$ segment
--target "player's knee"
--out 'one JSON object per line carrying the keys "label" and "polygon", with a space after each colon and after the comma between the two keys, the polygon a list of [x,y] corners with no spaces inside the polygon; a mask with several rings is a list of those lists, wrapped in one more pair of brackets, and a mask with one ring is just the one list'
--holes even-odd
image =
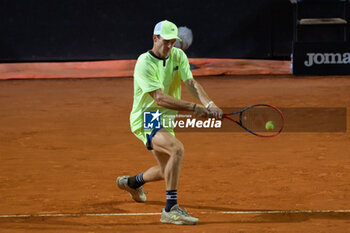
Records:
{"label": "player's knee", "polygon": [[172,156],[174,156],[178,159],[183,159],[184,155],[184,148],[181,142],[177,142],[179,143],[175,143],[173,144],[171,149],[172,153],[171,152]]}

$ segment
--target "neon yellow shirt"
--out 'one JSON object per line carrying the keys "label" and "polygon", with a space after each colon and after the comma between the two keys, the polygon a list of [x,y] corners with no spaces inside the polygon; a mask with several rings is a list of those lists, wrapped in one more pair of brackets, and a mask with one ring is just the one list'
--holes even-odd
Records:
{"label": "neon yellow shirt", "polygon": [[[134,98],[133,107],[130,116],[130,121],[131,131],[134,132],[143,129],[143,111],[148,108],[157,109],[163,114],[172,114],[176,115],[177,111],[167,109],[156,104],[153,98],[149,93],[161,88],[164,93],[175,98],[180,99],[181,97],[181,80],[184,81],[193,78],[192,74],[186,54],[180,49],[173,47],[168,58],[164,59],[157,57],[150,51],[147,52],[140,55],[135,66],[134,75]],[[138,136],[141,140],[146,141],[143,139]]]}

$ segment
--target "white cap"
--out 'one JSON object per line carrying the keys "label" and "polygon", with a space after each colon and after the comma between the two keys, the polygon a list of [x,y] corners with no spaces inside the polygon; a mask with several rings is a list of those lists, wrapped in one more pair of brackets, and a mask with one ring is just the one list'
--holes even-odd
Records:
{"label": "white cap", "polygon": [[178,39],[181,41],[177,34],[178,34],[178,29],[176,25],[169,21],[165,20],[156,24],[153,35],[159,35],[163,37],[164,39],[169,40],[174,39]]}

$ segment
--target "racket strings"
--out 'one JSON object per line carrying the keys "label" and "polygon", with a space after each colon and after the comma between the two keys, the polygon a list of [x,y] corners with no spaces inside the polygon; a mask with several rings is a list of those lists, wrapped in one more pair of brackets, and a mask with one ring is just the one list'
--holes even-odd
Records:
{"label": "racket strings", "polygon": [[[282,119],[280,113],[276,110],[272,108],[262,106],[264,107],[256,107],[248,109],[242,113],[242,124],[249,130],[256,133],[263,135],[272,135],[277,133],[275,132],[279,132],[282,126]],[[268,129],[266,126],[267,122],[272,122],[273,128],[269,127]]]}

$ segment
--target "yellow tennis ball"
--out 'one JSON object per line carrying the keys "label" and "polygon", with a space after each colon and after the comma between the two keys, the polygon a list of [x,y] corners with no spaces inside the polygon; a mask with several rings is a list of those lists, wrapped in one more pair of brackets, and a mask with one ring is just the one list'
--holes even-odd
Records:
{"label": "yellow tennis ball", "polygon": [[274,122],[273,121],[270,121],[266,122],[265,126],[266,130],[268,130],[269,131],[274,129],[275,127]]}

